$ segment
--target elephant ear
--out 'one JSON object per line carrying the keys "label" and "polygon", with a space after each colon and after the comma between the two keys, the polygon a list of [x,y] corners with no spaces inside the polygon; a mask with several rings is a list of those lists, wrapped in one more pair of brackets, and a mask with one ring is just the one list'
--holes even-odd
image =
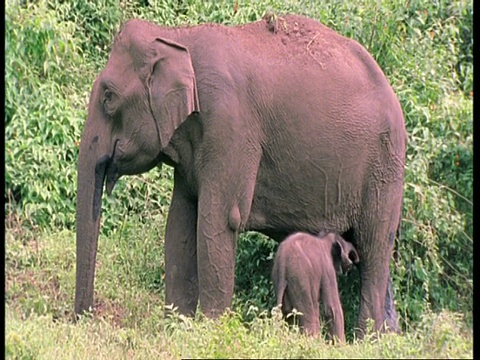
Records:
{"label": "elephant ear", "polygon": [[343,250],[341,244],[338,240],[335,239],[332,243],[331,250],[331,254],[333,261],[334,266],[336,274],[342,274],[343,272],[343,259],[344,261],[343,254]]}
{"label": "elephant ear", "polygon": [[175,131],[188,116],[194,112],[200,112],[197,93],[195,74],[188,49],[181,45],[172,41],[160,38],[156,38],[154,42],[154,58],[149,79],[147,80],[151,110],[157,124],[161,145],[164,149],[168,144]]}

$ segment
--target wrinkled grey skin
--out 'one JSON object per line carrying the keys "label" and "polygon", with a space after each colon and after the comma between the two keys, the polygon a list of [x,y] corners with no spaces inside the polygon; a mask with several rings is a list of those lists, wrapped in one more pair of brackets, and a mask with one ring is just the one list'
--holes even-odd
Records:
{"label": "wrinkled grey skin", "polygon": [[272,278],[275,289],[277,304],[282,304],[282,311],[284,315],[290,314],[294,308],[303,314],[298,319],[298,324],[305,333],[311,335],[318,335],[321,327],[320,318],[320,303],[322,303],[329,327],[330,338],[345,342],[344,327],[344,316],[339,295],[336,275],[346,273],[352,265],[359,262],[358,254],[353,245],[334,233],[330,233],[321,237],[315,236],[305,233],[295,233],[287,238],[280,244],[276,255],[272,272]]}
{"label": "wrinkled grey skin", "polygon": [[175,305],[180,313],[193,314],[199,300],[201,309],[207,316],[216,316],[230,306],[233,293],[236,241],[238,234],[246,230],[258,231],[279,240],[297,231],[315,233],[323,229],[342,234],[355,245],[362,259],[360,271],[362,281],[359,328],[364,329],[367,318],[373,318],[377,330],[385,322],[396,327],[396,315],[392,300],[385,305],[393,240],[399,223],[402,200],[406,134],[403,116],[398,100],[383,73],[370,55],[356,42],[343,37],[314,20],[286,14],[273,33],[264,20],[240,26],[205,25],[175,28],[163,27],[139,20],[128,21],[115,39],[107,64],[93,84],[86,123],[82,136],[78,164],[77,223],[77,253],[75,314],[93,307],[95,266],[103,187],[110,193],[120,176],[143,173],[162,163],[174,167],[174,188],[165,232],[166,303]]}

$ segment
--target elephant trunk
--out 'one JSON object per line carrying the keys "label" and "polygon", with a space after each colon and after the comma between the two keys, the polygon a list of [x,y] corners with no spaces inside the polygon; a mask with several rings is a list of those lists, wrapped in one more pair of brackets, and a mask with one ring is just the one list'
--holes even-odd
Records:
{"label": "elephant trunk", "polygon": [[78,164],[76,221],[77,226],[76,233],[76,277],[75,300],[75,313],[77,315],[89,310],[93,305],[94,282],[97,245],[99,232],[101,209],[101,201],[104,181],[111,158],[106,149],[99,145],[99,136],[89,136],[88,126],[82,137],[82,142],[80,148]]}

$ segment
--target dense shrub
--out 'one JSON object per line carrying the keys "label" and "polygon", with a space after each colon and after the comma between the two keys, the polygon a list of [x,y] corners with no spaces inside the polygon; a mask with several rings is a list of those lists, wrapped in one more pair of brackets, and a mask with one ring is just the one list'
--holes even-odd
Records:
{"label": "dense shrub", "polygon": [[[473,3],[463,0],[453,2],[414,0],[408,2],[363,0],[354,2],[325,1],[320,4],[312,1],[195,1],[85,1],[73,2],[41,1],[31,2],[8,1],[5,18],[5,95],[6,168],[5,183],[6,216],[18,215],[32,226],[50,229],[75,227],[76,163],[90,89],[97,72],[104,66],[114,36],[123,21],[131,17],[145,18],[164,25],[193,24],[207,21],[236,24],[259,19],[268,10],[305,14],[364,44],[381,66],[397,94],[403,107],[409,138],[407,153],[403,222],[394,260],[391,265],[397,309],[403,320],[418,320],[427,307],[462,311],[470,315],[472,310],[473,232],[472,204],[473,190],[473,55]],[[172,185],[172,171],[164,168],[161,172],[156,169],[144,175],[121,179],[112,197],[104,200],[103,233],[115,234],[128,213],[143,221],[166,216]],[[269,271],[276,244],[261,235],[249,233],[242,236],[238,243],[237,264],[236,305],[247,311],[249,303],[262,309],[273,305]],[[340,281],[348,328],[354,325],[358,304],[358,274],[354,272]]]}
{"label": "dense shrub", "polygon": [[5,124],[6,148],[5,194],[7,206],[7,212],[18,211],[37,225],[45,226],[49,224],[60,226],[73,223],[77,149],[84,117],[83,103],[80,99],[85,95],[84,89],[72,85],[79,81],[77,72],[82,72],[84,68],[77,40],[73,37],[74,23],[59,21],[54,11],[49,11],[41,4],[21,8],[17,3],[7,6],[5,44],[6,53]]}

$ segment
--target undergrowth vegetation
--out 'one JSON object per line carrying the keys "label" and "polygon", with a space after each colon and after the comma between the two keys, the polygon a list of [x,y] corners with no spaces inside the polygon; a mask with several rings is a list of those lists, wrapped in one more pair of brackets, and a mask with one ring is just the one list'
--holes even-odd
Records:
{"label": "undergrowth vegetation", "polygon": [[[15,358],[84,358],[97,349],[100,358],[135,357],[141,358],[218,357],[472,357],[473,250],[473,4],[469,1],[383,0],[337,1],[205,1],[191,0],[137,1],[9,1],[5,8],[5,129],[6,323],[6,355]],[[260,19],[266,11],[300,13],[311,17],[364,45],[380,64],[400,100],[404,112],[408,134],[402,225],[391,266],[396,306],[405,335],[385,335],[379,343],[374,336],[360,343],[352,339],[358,308],[359,279],[357,270],[340,279],[340,291],[345,313],[347,337],[354,347],[332,348],[321,341],[304,338],[275,318],[273,289],[269,277],[272,259],[278,244],[258,233],[244,233],[238,242],[235,296],[231,313],[218,320],[163,319],[164,279],[163,237],[172,187],[172,168],[155,169],[144,175],[121,178],[111,198],[105,195],[101,235],[99,240],[94,319],[84,318],[78,325],[71,325],[75,276],[75,238],[76,164],[90,90],[97,73],[105,65],[114,35],[124,21],[135,16],[166,25],[214,22],[232,25]]]}

